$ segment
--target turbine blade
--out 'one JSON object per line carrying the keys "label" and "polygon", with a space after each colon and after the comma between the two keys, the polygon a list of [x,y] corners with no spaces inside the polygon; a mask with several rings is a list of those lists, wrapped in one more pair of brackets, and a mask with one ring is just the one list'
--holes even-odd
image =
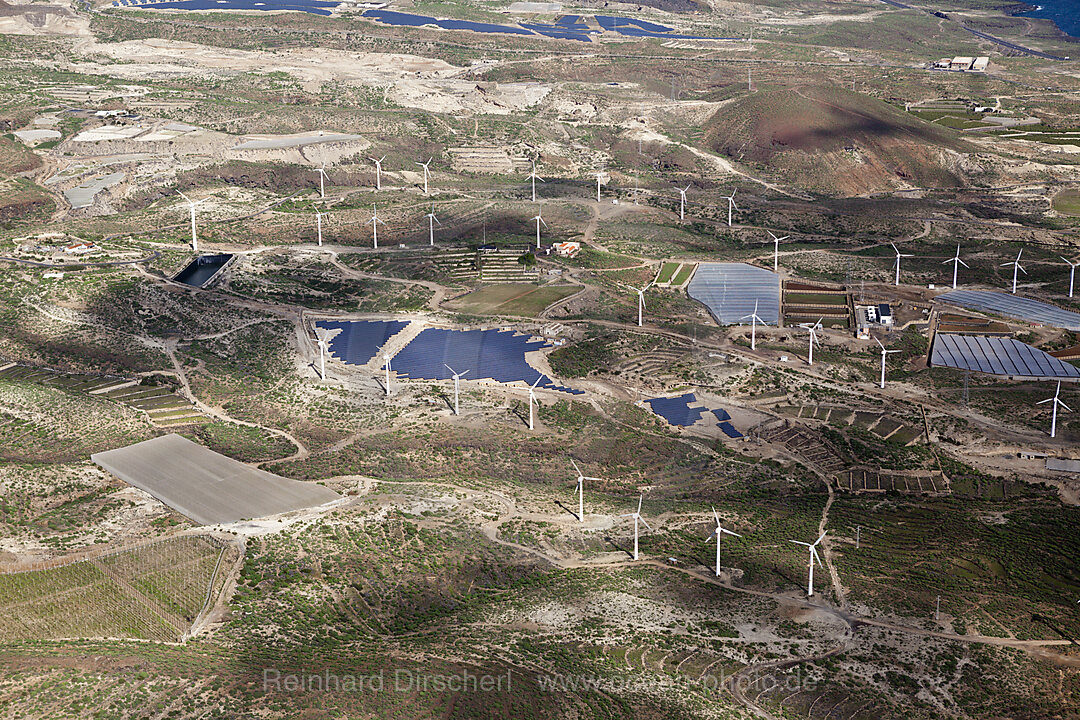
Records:
{"label": "turbine blade", "polygon": [[742,535],[726,529],[721,528],[721,531],[726,534],[736,537],[743,537]]}
{"label": "turbine blade", "polygon": [[798,544],[803,546],[810,547],[810,543],[794,540],[789,540],[789,542],[791,542],[795,544]]}
{"label": "turbine blade", "polygon": [[1057,399],[1056,396],[1051,398],[1036,402],[1037,406],[1045,403],[1051,402]]}
{"label": "turbine blade", "polygon": [[713,506],[712,511],[718,527],[720,525],[720,521],[717,513],[714,507]]}
{"label": "turbine blade", "polygon": [[637,513],[640,514],[641,508],[642,507],[643,495],[639,495],[639,503]]}
{"label": "turbine blade", "polygon": [[1058,405],[1067,411],[1071,412],[1071,408],[1068,407],[1063,401],[1057,400]]}
{"label": "turbine blade", "polygon": [[966,268],[967,268],[971,267],[965,262],[964,261],[957,258],[957,259],[961,265],[962,265]]}
{"label": "turbine blade", "polygon": [[575,470],[578,474],[579,478],[583,478],[583,475],[573,458],[570,458],[573,466]]}
{"label": "turbine blade", "polygon": [[649,524],[644,518],[639,516],[639,518],[638,518],[641,522],[647,529],[651,530],[653,529]]}

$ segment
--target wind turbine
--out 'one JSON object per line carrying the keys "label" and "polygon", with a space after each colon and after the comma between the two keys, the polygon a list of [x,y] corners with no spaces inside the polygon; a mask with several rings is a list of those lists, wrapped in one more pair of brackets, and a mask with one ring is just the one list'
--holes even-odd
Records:
{"label": "wind turbine", "polygon": [[320,328],[316,328],[315,333],[320,353],[320,376],[322,380],[326,380],[325,359],[325,354],[328,350],[326,335],[326,331]]}
{"label": "wind turbine", "polygon": [[442,224],[435,215],[434,209],[434,204],[433,202],[431,212],[424,216],[429,219],[429,245],[434,247],[433,227],[435,223]]}
{"label": "wind turbine", "polygon": [[734,209],[739,209],[735,203],[734,198],[738,188],[733,189],[731,196],[721,196],[728,200],[728,227],[732,226],[733,217],[732,213]]}
{"label": "wind turbine", "polygon": [[544,181],[541,177],[536,174],[536,164],[533,160],[532,167],[532,171],[528,177],[531,181],[532,193],[532,202],[536,203],[536,190],[535,186],[538,179],[542,184]]}
{"label": "wind turbine", "polygon": [[327,214],[321,212],[317,207],[313,205],[312,208],[315,210],[317,223],[317,231],[318,245],[320,248],[323,244],[322,233],[322,217]]}
{"label": "wind turbine", "polygon": [[758,306],[758,302],[756,299],[753,313],[747,316],[743,316],[740,320],[748,318],[752,320],[752,330],[751,349],[756,351],[756,322],[762,322],[764,326],[766,323],[757,315]]}
{"label": "wind turbine", "polygon": [[686,188],[682,189],[677,189],[680,194],[680,221],[684,220],[685,216],[686,192],[690,189],[691,185],[689,183]]}
{"label": "wind turbine", "polygon": [[1048,402],[1052,402],[1052,422],[1050,436],[1052,438],[1056,437],[1056,422],[1059,406],[1068,412],[1072,410],[1060,400],[1060,395],[1061,381],[1058,380],[1055,395],[1051,398],[1041,401],[1035,404],[1043,404]]}
{"label": "wind turbine", "polygon": [[897,286],[899,285],[900,272],[901,258],[906,257],[913,257],[913,255],[907,254],[901,254],[894,243],[890,243],[896,255],[895,260],[895,278],[894,285]]}
{"label": "wind turbine", "polygon": [[809,330],[809,345],[808,364],[812,366],[813,364],[813,353],[814,345],[816,344],[820,345],[816,333],[817,329],[821,327],[822,317],[815,324],[806,323],[800,324],[799,327]]}
{"label": "wind turbine", "polygon": [[779,243],[784,240],[788,239],[791,236],[776,237],[771,231],[767,231],[774,241],[774,273],[778,273],[778,253]]}
{"label": "wind turbine", "polygon": [[384,367],[385,369],[385,393],[388,398],[391,393],[390,383],[391,357],[388,353],[384,353],[383,356],[385,363]]}
{"label": "wind turbine", "polygon": [[595,173],[597,182],[596,190],[597,202],[601,202],[601,180],[603,172],[599,170]]}
{"label": "wind turbine", "polygon": [[196,226],[196,215],[195,210],[198,205],[206,201],[206,198],[198,201],[193,201],[180,191],[177,191],[180,196],[189,203],[190,211],[191,232],[192,242],[192,248],[194,252],[198,252]]}
{"label": "wind turbine", "polygon": [[1073,293],[1075,273],[1076,268],[1080,265],[1080,263],[1074,263],[1068,260],[1063,257],[1059,256],[1065,262],[1070,266],[1069,292],[1067,297],[1071,298],[1073,297]]}
{"label": "wind turbine", "polygon": [[881,369],[880,388],[885,389],[885,366],[887,354],[900,352],[900,350],[887,350],[883,344],[875,336],[875,340],[881,348]]}
{"label": "wind turbine", "polygon": [[633,560],[636,561],[639,559],[639,544],[638,540],[639,532],[638,525],[639,521],[649,529],[652,529],[640,514],[643,496],[639,494],[639,502],[637,511],[621,516],[633,518],[634,522],[634,543]]}
{"label": "wind turbine", "polygon": [[643,324],[643,312],[645,308],[644,293],[653,285],[652,281],[640,289],[625,285],[620,285],[626,289],[637,293],[638,299],[638,325],[640,328]]}
{"label": "wind turbine", "polygon": [[375,204],[373,204],[373,215],[369,221],[372,225],[373,231],[373,248],[378,249],[377,230],[378,223],[385,225],[385,222],[377,217],[377,208]]}
{"label": "wind turbine", "polygon": [[535,389],[544,376],[540,375],[528,390],[529,395],[528,399],[529,403],[529,429],[534,430],[534,423],[533,404],[539,405],[534,392]]}
{"label": "wind turbine", "polygon": [[721,526],[720,520],[714,508],[713,512],[716,523],[716,528],[708,539],[716,538],[716,544],[715,574],[718,578],[721,573],[721,535],[725,534],[737,537],[742,537],[742,535],[726,529]]}
{"label": "wind turbine", "polygon": [[325,161],[320,168],[315,168],[319,174],[320,178],[320,198],[325,198],[325,182],[328,178],[325,168]]}
{"label": "wind turbine", "polygon": [[575,470],[578,474],[577,485],[575,493],[578,497],[578,516],[579,522],[584,522],[583,499],[583,484],[584,480],[600,482],[600,478],[585,476],[575,462],[571,457],[571,462]]}
{"label": "wind turbine", "polygon": [[376,166],[376,189],[381,191],[381,164],[385,157],[385,155],[378,159],[371,157],[370,158]]}
{"label": "wind turbine", "polygon": [[946,260],[941,264],[953,263],[954,267],[952,285],[952,289],[957,289],[957,277],[959,265],[963,265],[966,269],[970,267],[960,258],[960,244],[958,243],[954,258]]}
{"label": "wind turbine", "polygon": [[536,221],[536,247],[540,249],[540,227],[542,223],[546,228],[547,226],[541,215],[542,213],[542,205],[538,205],[538,210],[537,215],[531,218]]}
{"label": "wind turbine", "polygon": [[1001,264],[1000,267],[1013,266],[1013,271],[1012,288],[1011,293],[1016,294],[1017,287],[1018,271],[1021,271],[1027,274],[1025,269],[1020,264],[1020,259],[1022,255],[1023,249],[1022,247],[1018,254],[1016,260],[1006,263]]}
{"label": "wind turbine", "polygon": [[790,540],[790,542],[808,547],[810,556],[809,567],[808,590],[808,597],[813,597],[813,591],[814,563],[816,561],[819,567],[823,567],[819,556],[816,549],[817,545],[825,538],[827,531],[823,533],[813,544],[795,540]]}
{"label": "wind turbine", "polygon": [[451,371],[454,382],[454,415],[459,415],[459,379],[468,373],[469,369],[461,373],[458,373],[448,365],[444,364],[447,369]]}
{"label": "wind turbine", "polygon": [[422,167],[424,170],[424,194],[427,195],[429,191],[428,190],[429,167],[432,157],[429,157],[428,161],[424,163],[416,162],[415,164]]}

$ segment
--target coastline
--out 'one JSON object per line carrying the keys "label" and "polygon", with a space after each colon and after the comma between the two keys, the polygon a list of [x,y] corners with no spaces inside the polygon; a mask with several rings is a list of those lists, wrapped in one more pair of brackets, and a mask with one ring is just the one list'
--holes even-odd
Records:
{"label": "coastline", "polygon": [[1001,8],[1008,15],[1012,17],[1021,17],[1031,20],[1041,20],[1049,22],[1059,34],[1061,38],[1069,42],[1080,42],[1080,35],[1071,35],[1062,28],[1053,18],[1049,17],[1032,16],[1027,14],[1039,10],[1040,6],[1030,4],[1021,0],[1021,2],[1009,3]]}

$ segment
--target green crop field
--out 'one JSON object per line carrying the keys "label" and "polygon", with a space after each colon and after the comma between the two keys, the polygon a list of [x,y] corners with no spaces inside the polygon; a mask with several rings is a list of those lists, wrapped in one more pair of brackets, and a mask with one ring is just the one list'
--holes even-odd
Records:
{"label": "green crop field", "polygon": [[537,315],[550,305],[579,291],[578,286],[555,285],[541,286],[530,284],[497,284],[483,287],[447,304],[450,308],[465,313],[485,315],[506,315],[530,317]]}

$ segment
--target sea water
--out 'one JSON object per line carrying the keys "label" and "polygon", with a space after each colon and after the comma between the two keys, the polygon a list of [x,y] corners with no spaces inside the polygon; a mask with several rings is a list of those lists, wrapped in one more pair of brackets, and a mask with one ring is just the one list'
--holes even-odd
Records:
{"label": "sea water", "polygon": [[1080,0],[1039,0],[1036,10],[1019,14],[1020,16],[1050,19],[1065,33],[1073,37],[1080,38]]}

